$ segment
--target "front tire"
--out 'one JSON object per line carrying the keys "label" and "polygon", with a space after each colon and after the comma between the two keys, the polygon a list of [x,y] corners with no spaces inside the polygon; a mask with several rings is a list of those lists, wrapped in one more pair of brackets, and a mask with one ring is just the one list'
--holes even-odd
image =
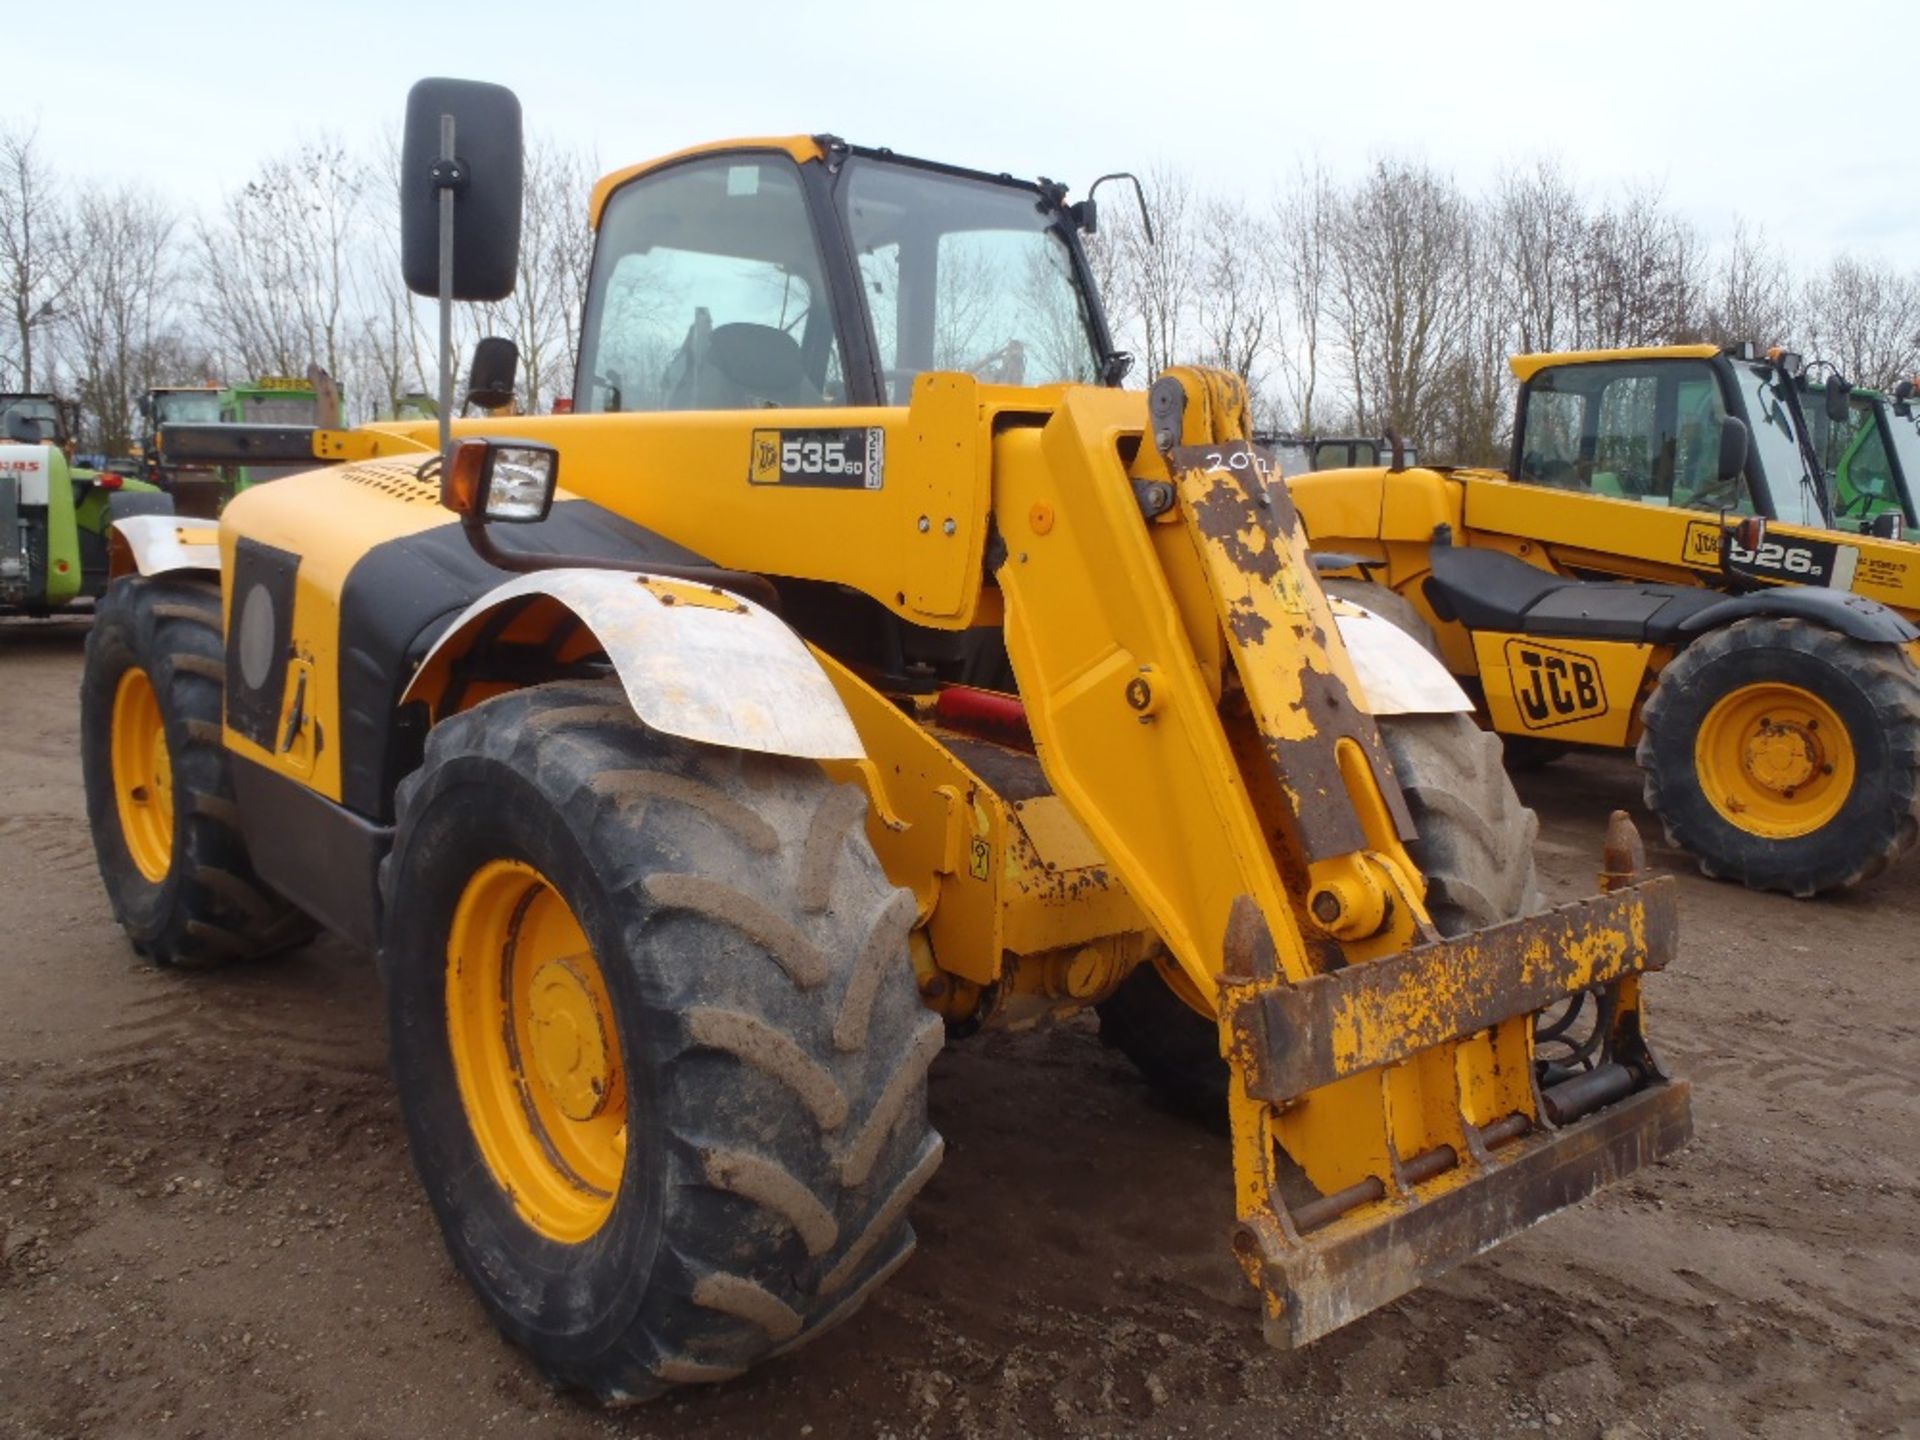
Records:
{"label": "front tire", "polygon": [[[1538,823],[1534,813],[1520,802],[1502,766],[1500,740],[1460,713],[1382,716],[1376,721],[1418,834],[1406,849],[1427,880],[1426,905],[1437,929],[1451,937],[1534,912],[1541,904],[1533,852]],[[1225,1125],[1229,1068],[1220,1055],[1216,1022],[1178,998],[1156,968],[1142,964],[1098,1010],[1103,1040],[1121,1050],[1173,1107],[1213,1124]]]}
{"label": "front tire", "polygon": [[310,939],[314,925],[255,875],[241,832],[221,732],[224,671],[219,592],[209,583],[172,577],[129,577],[112,584],[97,605],[81,685],[81,745],[87,809],[100,872],[114,914],[138,952],[163,965],[196,969],[263,956]]}
{"label": "front tire", "polygon": [[383,876],[393,1060],[414,1159],[454,1259],[508,1337],[529,1350],[552,1379],[612,1402],[648,1399],[680,1383],[724,1380],[844,1319],[912,1251],[906,1208],[937,1167],[942,1144],[926,1120],[925,1075],[942,1042],[941,1022],[920,1003],[907,950],[914,900],[888,882],[864,833],[865,797],[801,761],[709,749],[644,730],[615,686],[550,685],[499,696],[434,728],[423,766],[401,786],[396,842]]}
{"label": "front tire", "polygon": [[1852,886],[1881,872],[1920,837],[1920,673],[1903,646],[1862,643],[1801,619],[1749,618],[1695,640],[1665,668],[1646,707],[1636,758],[1643,772],[1645,804],[1661,819],[1669,842],[1693,854],[1705,875],[1803,898]]}

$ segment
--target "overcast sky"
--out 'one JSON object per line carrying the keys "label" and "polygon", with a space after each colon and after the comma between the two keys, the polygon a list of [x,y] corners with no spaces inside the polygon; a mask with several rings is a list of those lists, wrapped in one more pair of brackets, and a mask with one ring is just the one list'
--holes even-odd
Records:
{"label": "overcast sky", "polygon": [[819,131],[956,163],[1085,183],[1105,171],[1179,162],[1207,187],[1262,201],[1308,163],[1348,178],[1385,153],[1422,156],[1478,190],[1509,165],[1550,153],[1590,191],[1650,180],[1714,239],[1743,214],[1804,266],[1843,250],[1920,264],[1920,193],[1912,150],[1911,22],[1894,4],[1792,5],[1763,0],[1604,0],[1600,3],[1211,3],[859,0],[817,5],[578,0],[507,5],[334,0],[266,6],[17,2],[8,6],[0,119],[38,125],[46,154],[61,170],[106,181],[136,180],[181,201],[211,206],[264,156],[327,132],[369,146],[398,125],[408,84],[428,72],[500,81],[520,92],[530,132],[589,149],[606,170],[708,138]]}

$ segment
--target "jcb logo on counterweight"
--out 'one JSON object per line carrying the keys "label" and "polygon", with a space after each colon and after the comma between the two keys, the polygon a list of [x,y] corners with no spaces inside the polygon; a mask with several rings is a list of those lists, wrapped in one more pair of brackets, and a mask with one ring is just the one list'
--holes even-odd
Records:
{"label": "jcb logo on counterweight", "polygon": [[1523,724],[1529,729],[1542,729],[1603,715],[1608,708],[1599,669],[1593,661],[1581,653],[1514,638],[1506,643],[1505,650],[1515,703]]}

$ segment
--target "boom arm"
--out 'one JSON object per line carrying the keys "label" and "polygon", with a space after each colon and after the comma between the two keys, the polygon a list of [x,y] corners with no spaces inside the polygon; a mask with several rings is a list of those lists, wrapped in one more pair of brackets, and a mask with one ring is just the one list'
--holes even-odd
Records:
{"label": "boom arm", "polygon": [[[1230,1065],[1241,1259],[1265,1296],[1271,1339],[1288,1345],[1309,1340],[1686,1138],[1685,1086],[1667,1085],[1638,1036],[1635,976],[1665,963],[1674,942],[1669,882],[1660,881],[1452,942],[1438,938],[1423,907],[1423,884],[1404,847],[1411,823],[1306,553],[1303,527],[1247,435],[1245,391],[1233,377],[1184,369],[1155,384],[1147,436],[1136,397],[1075,389],[1043,426],[1003,427],[994,438],[994,507],[1007,553],[999,568],[1009,653],[1048,778],[1107,854],[1174,954],[1189,1001],[1217,1015]],[[1553,1108],[1534,1086],[1532,1013],[1592,984],[1610,985],[1617,1000],[1606,1093]],[[1608,1134],[1579,1142],[1551,1127],[1646,1085],[1638,1110],[1595,1117]],[[1281,1197],[1282,1150],[1318,1194],[1292,1207]],[[1505,1195],[1503,1210],[1439,1198],[1464,1192]],[[1395,1236],[1418,1235],[1418,1254],[1400,1248]]]}

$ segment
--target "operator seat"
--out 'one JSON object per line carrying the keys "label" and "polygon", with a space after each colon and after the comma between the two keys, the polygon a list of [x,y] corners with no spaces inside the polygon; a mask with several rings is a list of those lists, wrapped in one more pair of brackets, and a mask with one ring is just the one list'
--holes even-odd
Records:
{"label": "operator seat", "polygon": [[696,373],[695,386],[702,408],[756,408],[768,406],[818,406],[824,402],[820,390],[808,382],[801,346],[789,333],[775,327],[735,321],[713,328]]}
{"label": "operator seat", "polygon": [[1425,594],[1441,620],[1456,620],[1470,630],[1663,644],[1680,642],[1686,634],[1686,622],[1704,610],[1726,602],[1728,597],[1716,589],[1645,581],[1587,581],[1548,572],[1504,551],[1455,546],[1437,540],[1430,552],[1432,571],[1424,583]]}
{"label": "operator seat", "polygon": [[685,341],[668,369],[668,408],[701,410],[821,406],[824,402],[820,387],[809,383],[801,346],[790,334],[776,327],[744,322],[712,325],[708,308],[700,306]]}

